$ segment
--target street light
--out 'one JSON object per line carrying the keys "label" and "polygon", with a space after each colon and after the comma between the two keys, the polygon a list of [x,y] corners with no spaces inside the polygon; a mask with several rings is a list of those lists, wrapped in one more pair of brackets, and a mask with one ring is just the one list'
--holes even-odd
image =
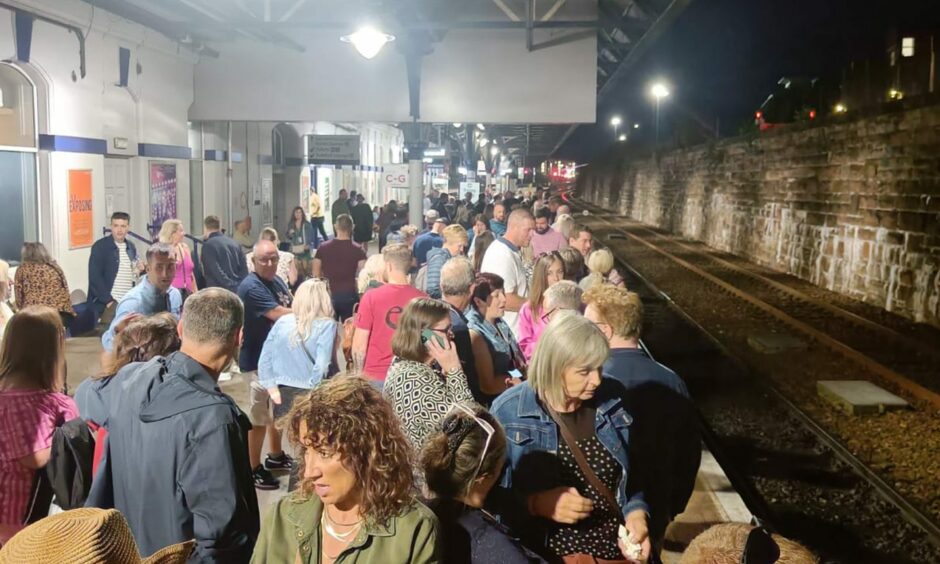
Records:
{"label": "street light", "polygon": [[627,135],[625,134],[620,134],[617,140],[622,142],[627,140]]}
{"label": "street light", "polygon": [[638,129],[640,128],[640,124],[638,123],[634,123],[633,126],[634,129]]}
{"label": "street light", "polygon": [[491,155],[495,157],[500,152],[498,147],[494,145],[491,149],[490,151]]}
{"label": "street light", "polygon": [[387,43],[395,40],[395,36],[384,33],[370,26],[366,26],[361,28],[354,33],[347,35],[341,37],[341,41],[351,43],[362,56],[367,59],[371,59],[375,57],[384,46]]}
{"label": "street light", "polygon": [[622,120],[620,116],[613,116],[610,121],[610,123],[614,128],[614,133],[616,139],[619,129],[619,127],[622,122]]}
{"label": "street light", "polygon": [[655,100],[655,140],[658,146],[659,135],[660,111],[660,104],[662,99],[669,96],[670,92],[666,85],[660,81],[652,85],[650,91]]}

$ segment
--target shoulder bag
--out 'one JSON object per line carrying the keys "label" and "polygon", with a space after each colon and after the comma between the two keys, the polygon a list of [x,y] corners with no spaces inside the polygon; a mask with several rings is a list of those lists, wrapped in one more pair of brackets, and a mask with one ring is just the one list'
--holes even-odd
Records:
{"label": "shoulder bag", "polygon": [[558,427],[561,435],[576,461],[582,473],[591,486],[595,488],[602,496],[617,516],[621,515],[621,509],[614,494],[600,479],[592,469],[570,430],[558,414],[552,409],[546,405],[546,408],[549,414]]}

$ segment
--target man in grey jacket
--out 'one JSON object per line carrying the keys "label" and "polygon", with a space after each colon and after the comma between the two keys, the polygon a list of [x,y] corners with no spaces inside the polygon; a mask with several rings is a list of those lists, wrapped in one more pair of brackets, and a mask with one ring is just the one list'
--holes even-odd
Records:
{"label": "man in grey jacket", "polygon": [[180,325],[181,351],[143,363],[130,364],[109,380],[103,381],[97,391],[107,416],[105,426],[109,432],[102,465],[95,477],[86,506],[118,509],[126,517],[142,554],[148,555],[168,545],[195,538],[197,545],[191,561],[235,563],[248,562],[259,530],[259,511],[248,460],[247,433],[251,426],[246,415],[217,386],[218,375],[231,362],[240,345],[244,312],[239,297],[224,289],[212,288],[194,293],[185,304]]}

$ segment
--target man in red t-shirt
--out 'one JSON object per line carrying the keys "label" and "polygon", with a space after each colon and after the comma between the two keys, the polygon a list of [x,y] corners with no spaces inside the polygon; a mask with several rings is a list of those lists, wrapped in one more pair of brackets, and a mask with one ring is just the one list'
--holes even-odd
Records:
{"label": "man in red t-shirt", "polygon": [[403,244],[393,244],[385,247],[382,252],[385,265],[386,284],[368,291],[362,297],[355,321],[355,330],[352,346],[352,354],[356,368],[377,385],[383,384],[392,358],[391,340],[402,311],[413,298],[428,296],[424,293],[411,286],[408,274],[412,264],[412,253],[409,247]]}
{"label": "man in red t-shirt", "polygon": [[334,226],[335,238],[320,245],[313,261],[313,276],[319,278],[324,278],[329,281],[333,307],[338,319],[341,321],[351,317],[355,304],[358,300],[356,277],[366,261],[366,254],[360,245],[352,241],[354,226],[353,221],[349,215],[343,214],[338,217]]}

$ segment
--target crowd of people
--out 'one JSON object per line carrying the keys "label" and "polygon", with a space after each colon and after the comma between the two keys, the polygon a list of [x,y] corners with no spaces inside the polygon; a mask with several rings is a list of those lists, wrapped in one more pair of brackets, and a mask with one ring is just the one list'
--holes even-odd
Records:
{"label": "crowd of people", "polygon": [[[334,235],[327,237],[320,197],[294,209],[286,229],[265,228],[252,240],[250,218],[239,222],[232,237],[222,233],[219,217],[207,216],[198,260],[186,244],[183,223],[168,219],[155,242],[139,255],[128,237],[130,216],[113,214],[110,234],[93,245],[89,267],[88,308],[101,323],[104,367],[67,394],[64,330],[75,316],[63,273],[40,243],[27,243],[13,285],[19,310],[0,310],[4,332],[0,355],[0,562],[11,561],[71,528],[98,540],[100,551],[114,550],[108,536],[134,555],[164,555],[160,562],[377,563],[659,562],[668,524],[684,510],[693,490],[702,450],[697,419],[684,381],[652,358],[642,346],[643,304],[618,273],[609,250],[595,249],[592,230],[575,222],[565,201],[543,189],[524,195],[485,193],[476,200],[432,191],[424,201],[424,226],[408,225],[408,208],[393,201],[376,211],[359,194],[342,192],[331,206]],[[261,516],[256,490],[278,490],[286,470],[288,492]],[[240,407],[219,384],[240,371],[248,402]],[[773,547],[790,552],[792,562],[814,562],[806,549],[778,538]],[[63,513],[48,515],[50,487]],[[9,293],[7,274],[0,270],[0,292]],[[61,498],[62,481],[72,495]]]}

